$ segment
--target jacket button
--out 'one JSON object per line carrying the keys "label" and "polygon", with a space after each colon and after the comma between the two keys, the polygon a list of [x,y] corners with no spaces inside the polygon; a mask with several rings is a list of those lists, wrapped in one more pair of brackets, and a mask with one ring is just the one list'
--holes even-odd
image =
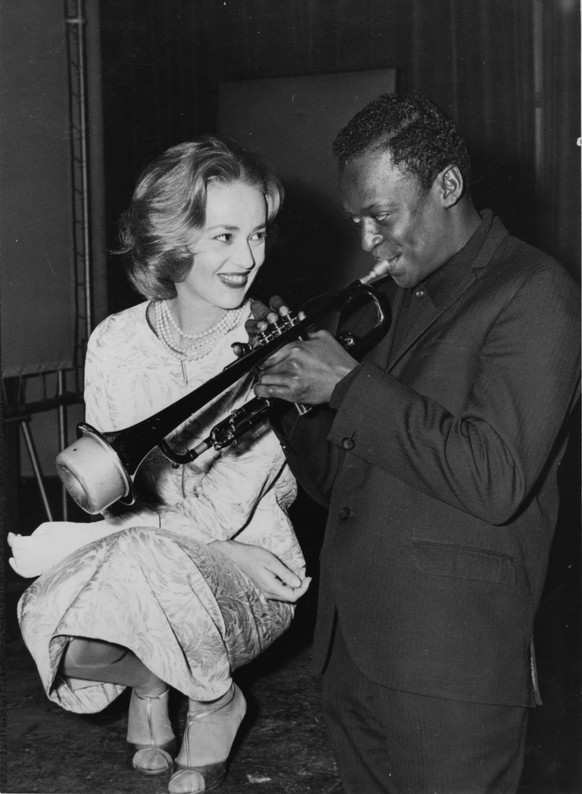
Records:
{"label": "jacket button", "polygon": [[339,511],[339,519],[344,520],[350,517],[351,513],[350,509],[347,507],[342,507]]}
{"label": "jacket button", "polygon": [[350,437],[345,437],[342,441],[342,447],[346,450],[350,450],[354,448],[355,446],[355,441]]}

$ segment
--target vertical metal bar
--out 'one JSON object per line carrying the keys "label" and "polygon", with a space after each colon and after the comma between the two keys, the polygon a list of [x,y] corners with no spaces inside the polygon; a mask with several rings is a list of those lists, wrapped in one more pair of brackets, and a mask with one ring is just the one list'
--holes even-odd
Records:
{"label": "vertical metal bar", "polygon": [[533,75],[534,97],[534,149],[536,182],[538,187],[543,183],[544,179],[543,169],[544,165],[543,126],[543,33],[542,0],[533,0]]}
{"label": "vertical metal bar", "polygon": [[91,268],[89,218],[89,179],[88,158],[87,154],[88,143],[86,89],[85,39],[84,28],[86,21],[84,10],[84,0],[78,0],[78,14],[75,23],[78,27],[79,96],[80,134],[81,160],[82,194],[83,222],[84,248],[84,276],[85,298],[85,338],[88,339],[92,329],[91,282]]}
{"label": "vertical metal bar", "polygon": [[[62,451],[67,445],[67,412],[66,407],[61,401],[58,410],[59,451]],[[59,370],[57,374],[58,394],[61,399],[64,395],[66,390],[65,375],[65,370]],[[68,501],[66,488],[62,484],[61,488],[62,508],[62,515],[64,521],[68,520]]]}
{"label": "vertical metal bar", "polygon": [[[73,210],[73,232],[77,313],[76,328],[75,364],[77,372],[83,365],[83,349],[92,329],[93,323],[91,242],[90,223],[90,187],[88,153],[88,121],[85,28],[87,21],[85,11],[84,0],[65,0],[65,16],[67,31],[67,40],[69,75],[71,147]],[[79,326],[83,319],[83,329]]]}
{"label": "vertical metal bar", "polygon": [[38,457],[31,432],[28,426],[28,419],[24,419],[20,421],[20,425],[24,438],[30,459],[33,470],[39,489],[47,517],[49,521],[53,520],[52,514],[46,493],[44,485],[43,477]]}

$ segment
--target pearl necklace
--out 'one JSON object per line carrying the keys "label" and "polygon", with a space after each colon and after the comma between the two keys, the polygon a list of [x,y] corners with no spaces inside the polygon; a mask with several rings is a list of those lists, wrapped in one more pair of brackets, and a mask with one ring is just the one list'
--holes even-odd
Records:
{"label": "pearl necklace", "polygon": [[[214,325],[200,334],[188,334],[183,331],[175,320],[166,302],[157,300],[154,304],[156,328],[158,336],[170,353],[182,361],[189,360],[198,360],[208,355],[214,348],[222,337],[239,324],[247,305],[246,301],[236,310],[227,310],[223,317]],[[193,342],[185,348],[181,348],[173,342],[172,328],[181,336]]]}

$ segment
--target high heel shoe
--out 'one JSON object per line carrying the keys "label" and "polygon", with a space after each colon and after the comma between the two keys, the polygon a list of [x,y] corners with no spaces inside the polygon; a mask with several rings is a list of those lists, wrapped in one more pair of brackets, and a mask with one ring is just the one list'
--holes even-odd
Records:
{"label": "high heel shoe", "polygon": [[[160,775],[170,770],[173,762],[172,758],[175,752],[176,740],[169,721],[167,702],[169,689],[160,695],[155,697],[140,696],[133,689],[131,697],[129,710],[127,740],[136,751],[132,760],[133,767],[142,774],[150,776]],[[144,736],[143,726],[146,721],[150,741],[146,744],[134,741],[131,737]],[[172,735],[171,739],[157,743],[156,738],[163,733]]]}
{"label": "high heel shoe", "polygon": [[[189,711],[180,756],[185,749],[186,763],[175,761],[173,774],[168,785],[169,794],[201,794],[212,790],[220,786],[226,775],[228,757],[236,734],[246,712],[246,701],[240,689],[234,683],[229,692],[210,708],[200,712]],[[213,756],[219,760],[207,763]]]}

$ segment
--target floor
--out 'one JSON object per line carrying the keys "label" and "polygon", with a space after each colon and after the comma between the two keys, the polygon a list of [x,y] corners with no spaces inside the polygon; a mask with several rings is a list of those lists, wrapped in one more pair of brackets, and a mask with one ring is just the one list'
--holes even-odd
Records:
{"label": "floor", "polygon": [[[4,702],[6,713],[0,775],[0,793],[7,794],[102,792],[106,794],[160,794],[166,791],[167,777],[146,778],[133,772],[125,740],[127,697],[123,694],[110,708],[98,715],[80,716],[64,712],[45,698],[33,663],[20,638],[15,616],[16,601],[28,584],[6,568],[5,673]],[[318,686],[310,668],[310,649],[315,604],[314,591],[300,605],[293,627],[258,660],[238,672],[236,677],[248,700],[249,710],[237,741],[227,779],[220,790],[225,794],[327,794],[338,787],[338,778],[322,720]],[[539,618],[538,643],[539,666],[544,706],[532,712],[521,794],[582,794],[579,573],[579,541],[566,531],[566,537],[559,537]],[[312,571],[315,567],[323,515],[313,504],[300,500],[294,516]],[[44,517],[32,483],[23,484],[20,502],[22,533],[30,532]],[[186,704],[178,697],[172,701],[173,719],[179,731]]]}

